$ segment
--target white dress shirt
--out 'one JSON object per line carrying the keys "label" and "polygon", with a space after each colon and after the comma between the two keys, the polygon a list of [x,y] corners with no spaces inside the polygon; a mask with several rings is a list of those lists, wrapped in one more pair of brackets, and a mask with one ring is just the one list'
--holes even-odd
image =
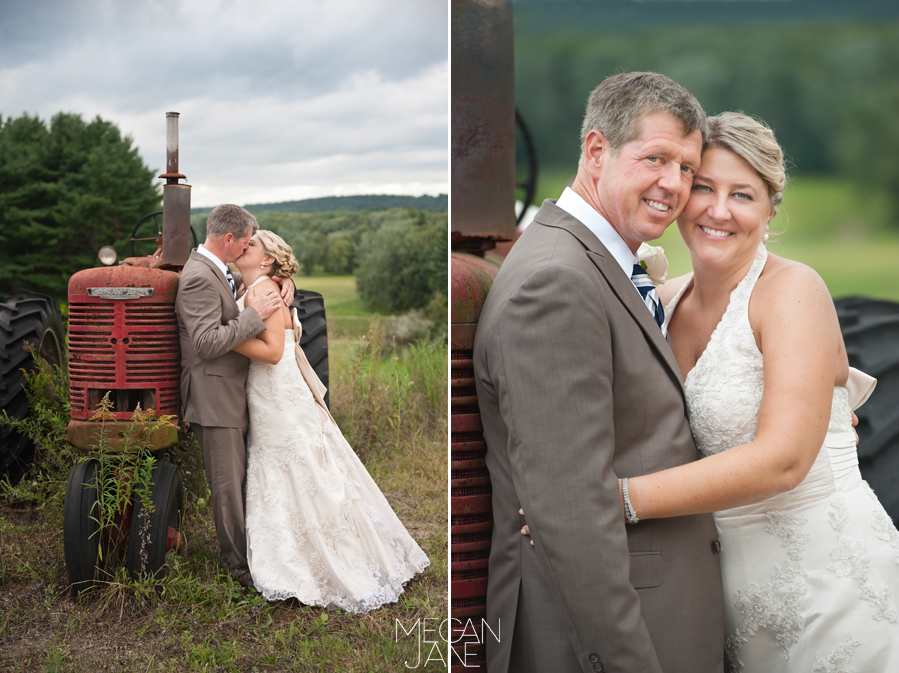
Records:
{"label": "white dress shirt", "polygon": [[197,249],[198,253],[203,255],[212,261],[221,272],[226,281],[228,280],[228,267],[213,253],[205,248],[203,244],[200,244]]}
{"label": "white dress shirt", "polygon": [[583,223],[600,241],[609,251],[630,280],[634,265],[638,263],[637,257],[630,249],[622,237],[607,220],[574,191],[567,186],[555,204]]}

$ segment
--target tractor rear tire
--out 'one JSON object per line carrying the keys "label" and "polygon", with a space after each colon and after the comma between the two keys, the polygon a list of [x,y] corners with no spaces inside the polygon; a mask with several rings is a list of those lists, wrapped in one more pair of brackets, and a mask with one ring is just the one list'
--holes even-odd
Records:
{"label": "tractor rear tire", "polygon": [[860,422],[856,429],[859,436],[858,452],[860,471],[875,493],[894,522],[899,522],[899,491],[895,488],[899,479],[899,406],[896,401],[899,397],[899,303],[856,297],[837,299],[835,304],[849,360],[849,364],[878,379],[877,386],[868,401],[856,412]]}
{"label": "tractor rear tire", "polygon": [[[25,382],[25,372],[32,372],[36,366],[31,356],[23,347],[25,341],[35,347],[40,357],[49,363],[61,366],[65,365],[64,353],[65,335],[57,302],[50,296],[32,292],[19,292],[5,298],[0,304],[0,410],[6,411],[9,416],[16,419],[25,419],[29,412],[29,403],[23,386]],[[33,461],[35,448],[33,442],[26,436],[7,427],[0,427],[0,477],[6,475],[13,484],[18,483]]]}
{"label": "tractor rear tire", "polygon": [[63,515],[64,555],[70,591],[73,598],[92,589],[100,568],[99,557],[100,538],[99,533],[100,506],[97,485],[97,473],[98,461],[90,460],[77,465],[71,472],[66,486]]}
{"label": "tractor rear tire", "polygon": [[[135,497],[126,560],[126,566],[132,578],[139,579],[159,576],[165,566],[170,528],[180,533],[183,520],[184,506],[184,491],[179,467],[166,461],[159,461],[152,471],[151,493],[153,509],[147,522],[143,514],[146,508],[140,497]],[[142,560],[142,548],[145,555]]]}
{"label": "tractor rear tire", "polygon": [[[326,388],[329,386],[328,345],[326,315],[323,297],[320,293],[298,289],[290,308],[297,308],[298,317],[302,326],[302,334],[300,344],[311,366]],[[329,407],[329,392],[324,399]]]}

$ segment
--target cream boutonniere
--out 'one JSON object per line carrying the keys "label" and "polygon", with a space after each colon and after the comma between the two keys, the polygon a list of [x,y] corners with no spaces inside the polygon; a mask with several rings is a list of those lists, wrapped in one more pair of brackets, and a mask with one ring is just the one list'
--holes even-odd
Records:
{"label": "cream boutonniere", "polygon": [[651,246],[644,242],[640,246],[637,252],[638,261],[655,285],[665,282],[669,273],[669,266],[662,247],[658,246]]}

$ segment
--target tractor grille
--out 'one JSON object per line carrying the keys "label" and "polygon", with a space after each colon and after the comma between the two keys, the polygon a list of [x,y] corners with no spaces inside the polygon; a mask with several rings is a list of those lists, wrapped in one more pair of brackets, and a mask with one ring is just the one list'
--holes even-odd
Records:
{"label": "tractor grille", "polygon": [[69,359],[71,411],[73,419],[88,420],[96,410],[97,403],[107,394],[112,404],[117,420],[128,420],[138,405],[143,409],[153,408],[157,414],[180,414],[180,349],[177,322],[174,310],[174,294],[159,293],[149,298],[110,301],[81,295],[70,295],[69,314]]}
{"label": "tractor grille", "polygon": [[125,326],[151,325],[156,326],[164,325],[173,326],[177,329],[177,320],[174,312],[174,308],[173,304],[135,304],[126,305],[124,310]]}
{"label": "tractor grille", "polygon": [[168,354],[180,357],[180,350],[177,335],[164,334],[133,333],[130,339],[129,353],[138,354],[156,354],[163,355]]}
{"label": "tractor grille", "polygon": [[110,304],[91,303],[91,304],[73,302],[69,304],[69,313],[68,320],[70,326],[93,326],[97,327],[104,326],[108,327],[114,325],[115,315],[115,307]]}
{"label": "tractor grille", "polygon": [[180,361],[154,361],[126,362],[125,367],[125,377],[127,382],[143,382],[152,383],[158,381],[173,381],[178,382],[180,374]]}

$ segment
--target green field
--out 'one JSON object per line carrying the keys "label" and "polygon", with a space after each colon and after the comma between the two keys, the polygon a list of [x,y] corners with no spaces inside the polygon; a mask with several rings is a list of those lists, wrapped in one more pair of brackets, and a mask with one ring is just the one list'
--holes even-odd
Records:
{"label": "green field", "polygon": [[[771,225],[771,232],[783,232],[773,237],[768,247],[772,253],[808,264],[822,276],[834,298],[856,295],[899,301],[899,223],[891,218],[885,194],[865,193],[848,181],[821,177],[795,176],[784,192],[784,202]],[[691,271],[689,254],[675,227],[671,226],[657,243],[663,247],[669,260],[672,277]],[[537,205],[545,198],[557,198],[573,174],[560,172],[544,171],[539,178]]]}
{"label": "green field", "polygon": [[297,288],[321,293],[325,302],[326,313],[329,323],[329,337],[334,338],[348,337],[353,338],[364,336],[369,329],[369,320],[374,314],[364,308],[357,294],[355,276],[321,276],[298,276],[293,279]]}
{"label": "green field", "polygon": [[[63,551],[63,495],[71,465],[83,456],[62,441],[68,416],[65,372],[55,373],[56,389],[41,380],[41,470],[16,488],[0,487],[0,671],[308,671],[356,671],[368,673],[392,673],[414,667],[423,671],[445,671],[446,645],[423,645],[415,624],[436,628],[448,613],[447,383],[448,365],[445,341],[425,341],[386,353],[384,325],[360,315],[366,326],[361,337],[345,336],[335,328],[329,332],[330,410],[346,438],[399,517],[432,562],[428,569],[408,583],[399,601],[360,616],[301,604],[294,599],[270,603],[253,590],[242,589],[218,564],[218,545],[199,447],[189,442],[175,450],[187,485],[182,548],[170,558],[167,576],[150,584],[129,579],[115,550],[99,589],[74,601],[69,597]],[[353,277],[300,279],[299,286],[323,292],[332,326],[357,303]]]}

